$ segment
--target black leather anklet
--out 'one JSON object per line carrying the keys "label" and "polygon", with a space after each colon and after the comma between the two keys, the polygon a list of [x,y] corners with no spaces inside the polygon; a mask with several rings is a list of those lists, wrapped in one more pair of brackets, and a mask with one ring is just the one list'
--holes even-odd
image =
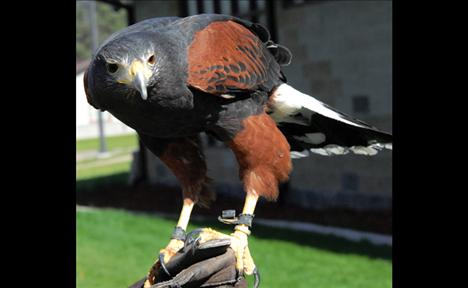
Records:
{"label": "black leather anklet", "polygon": [[176,226],[173,231],[171,237],[171,239],[182,240],[180,241],[185,241],[186,235],[186,231],[180,227],[178,226]]}
{"label": "black leather anklet", "polygon": [[222,216],[219,216],[218,219],[221,222],[225,224],[229,224],[236,225],[242,224],[248,226],[248,227],[252,227],[252,222],[255,215],[251,214],[241,214],[240,213],[238,217],[235,216],[235,210],[223,210],[222,212]]}

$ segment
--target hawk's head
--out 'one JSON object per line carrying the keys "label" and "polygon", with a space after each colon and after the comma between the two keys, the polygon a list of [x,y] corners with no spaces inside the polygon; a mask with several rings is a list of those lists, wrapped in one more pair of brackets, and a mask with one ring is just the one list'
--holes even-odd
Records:
{"label": "hawk's head", "polygon": [[117,103],[143,101],[148,99],[149,92],[157,83],[158,75],[166,54],[165,50],[160,47],[154,41],[154,35],[147,35],[148,33],[141,32],[139,33],[133,33],[111,39],[104,43],[97,51],[86,73],[85,82],[86,91],[90,104],[99,109],[106,110],[107,106]]}

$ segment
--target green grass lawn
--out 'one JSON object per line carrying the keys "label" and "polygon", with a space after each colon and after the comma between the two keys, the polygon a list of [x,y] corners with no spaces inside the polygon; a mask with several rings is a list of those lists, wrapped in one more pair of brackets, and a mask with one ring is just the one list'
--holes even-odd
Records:
{"label": "green grass lawn", "polygon": [[[106,137],[106,142],[108,150],[113,150],[117,148],[133,148],[138,146],[138,139],[136,135],[123,135],[125,136],[120,136]],[[76,141],[76,151],[78,152],[92,150],[98,151],[99,147],[99,138],[93,138],[91,139],[87,139]]]}
{"label": "green grass lawn", "polygon": [[[249,243],[252,254],[261,273],[262,280],[261,287],[272,288],[276,287],[353,288],[375,288],[392,286],[392,273],[391,248],[374,246],[367,243],[355,243],[333,237],[264,227],[258,225],[254,227]],[[144,276],[151,265],[159,250],[167,244],[176,221],[114,210],[97,210],[95,211],[77,211],[77,288],[126,287]],[[194,223],[198,226],[190,226],[189,230],[199,227],[211,226],[228,233],[227,226],[219,226],[216,221],[209,223]],[[253,280],[249,276],[250,288]]]}
{"label": "green grass lawn", "polygon": [[[123,173],[127,173],[130,171],[131,161],[131,152],[138,148],[138,139],[136,135],[123,135],[125,136],[106,137],[107,145],[110,157],[104,158],[98,158],[94,156],[77,161],[76,172],[76,181],[88,180],[95,178]],[[88,151],[98,151],[99,144],[99,140],[96,138],[92,139],[78,140],[76,143],[76,149],[77,153],[80,153]]]}

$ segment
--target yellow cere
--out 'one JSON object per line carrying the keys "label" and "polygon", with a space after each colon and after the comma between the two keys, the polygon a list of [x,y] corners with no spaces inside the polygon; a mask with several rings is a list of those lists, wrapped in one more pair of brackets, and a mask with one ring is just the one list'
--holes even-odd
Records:
{"label": "yellow cere", "polygon": [[117,78],[117,82],[123,84],[131,84],[138,72],[142,72],[146,79],[148,79],[151,77],[152,73],[151,69],[146,65],[145,65],[139,60],[134,60],[126,71],[127,73],[124,72],[118,80]]}

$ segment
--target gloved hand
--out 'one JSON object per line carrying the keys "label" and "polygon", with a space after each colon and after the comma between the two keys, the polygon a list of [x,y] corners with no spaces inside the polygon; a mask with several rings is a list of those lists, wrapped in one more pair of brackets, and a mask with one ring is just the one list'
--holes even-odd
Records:
{"label": "gloved hand", "polygon": [[[243,275],[240,275],[236,269],[236,259],[234,251],[229,247],[231,243],[231,239],[215,239],[200,243],[198,238],[192,241],[186,241],[185,246],[164,265],[157,264],[155,274],[157,281],[151,288],[188,287],[228,287],[247,288],[247,284]],[[142,288],[147,278],[145,277],[128,288]],[[254,286],[258,286],[258,282],[257,278]]]}

